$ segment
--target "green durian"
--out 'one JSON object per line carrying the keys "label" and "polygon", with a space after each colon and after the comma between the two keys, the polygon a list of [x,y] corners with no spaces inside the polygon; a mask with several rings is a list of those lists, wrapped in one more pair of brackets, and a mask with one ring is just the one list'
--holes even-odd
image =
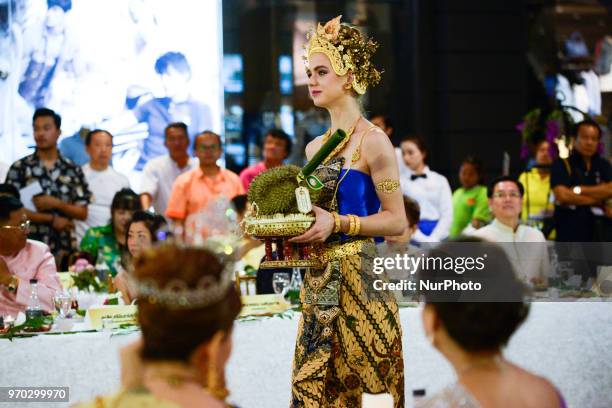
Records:
{"label": "green durian", "polygon": [[[286,165],[267,170],[259,174],[252,182],[249,187],[248,194],[248,202],[257,204],[257,215],[262,216],[278,214],[294,214],[299,213],[294,190],[298,187],[297,176],[302,168],[294,165]],[[309,189],[312,204],[316,204],[320,191]]]}

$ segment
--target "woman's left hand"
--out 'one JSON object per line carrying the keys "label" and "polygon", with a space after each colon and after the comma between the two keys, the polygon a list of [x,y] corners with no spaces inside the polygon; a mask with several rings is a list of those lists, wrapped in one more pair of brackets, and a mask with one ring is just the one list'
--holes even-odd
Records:
{"label": "woman's left hand", "polygon": [[313,205],[313,211],[316,218],[314,223],[306,232],[301,235],[291,238],[288,242],[299,243],[322,243],[330,236],[334,229],[335,223],[333,215],[319,207]]}

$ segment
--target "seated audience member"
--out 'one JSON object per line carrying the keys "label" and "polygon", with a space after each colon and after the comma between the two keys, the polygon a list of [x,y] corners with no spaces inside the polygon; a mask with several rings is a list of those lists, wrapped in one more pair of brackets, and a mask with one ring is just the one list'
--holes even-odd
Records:
{"label": "seated audience member", "polygon": [[191,226],[185,224],[190,215],[196,214],[214,200],[222,196],[230,200],[237,195],[244,194],[244,189],[238,175],[226,169],[219,167],[216,163],[221,156],[223,150],[220,136],[210,131],[206,131],[196,136],[194,143],[195,153],[199,160],[199,166],[178,177],[173,186],[165,215],[174,222],[176,226],[189,228]]}
{"label": "seated audience member", "polygon": [[612,231],[612,219],[606,216],[602,206],[604,202],[612,197],[612,166],[609,161],[601,157],[597,153],[602,134],[601,129],[597,123],[592,121],[583,121],[576,125],[576,137],[572,153],[567,159],[558,159],[553,163],[551,171],[551,187],[554,193],[556,201],[554,216],[556,231],[556,241],[563,242],[590,242],[605,241],[609,239]]}
{"label": "seated audience member", "polygon": [[97,129],[88,133],[85,140],[87,151],[91,159],[88,164],[81,166],[90,190],[94,193],[88,207],[88,213],[86,221],[79,221],[75,222],[75,234],[78,241],[81,241],[86,231],[90,228],[106,225],[111,215],[110,209],[113,198],[118,191],[124,188],[129,188],[130,184],[126,176],[115,171],[110,164],[112,156],[113,141],[113,137],[108,131]]}
{"label": "seated audience member", "polygon": [[[238,249],[236,255],[237,259],[241,259],[245,265],[249,265],[256,269],[258,268],[262,258],[265,254],[265,249],[262,241],[254,239],[251,237],[245,234],[242,241],[241,245]],[[247,200],[247,195],[237,195],[230,201],[237,213],[237,221],[240,225],[244,219],[247,208],[248,201]]]}
{"label": "seated audience member", "polygon": [[382,114],[375,114],[370,117],[370,122],[379,127],[391,140],[393,133],[393,125],[390,118],[386,115]]}
{"label": "seated audience member", "polygon": [[29,221],[22,203],[18,198],[7,194],[0,194],[0,316],[6,316],[10,315],[15,318],[20,311],[24,313],[31,293],[30,279],[37,279],[39,301],[43,309],[50,312],[54,310],[53,299],[55,292],[61,288],[54,258],[50,252],[48,246],[41,242],[27,239]]}
{"label": "seated audience member", "polygon": [[543,140],[535,145],[535,165],[528,171],[523,172],[519,177],[518,181],[522,183],[525,189],[525,194],[523,199],[522,220],[528,224],[538,227],[547,237],[553,228],[551,223],[554,209],[551,198],[550,174],[552,161],[550,151],[550,142]]}
{"label": "seated audience member", "polygon": [[464,238],[457,241],[443,243],[429,253],[430,257],[441,257],[461,260],[468,256],[480,257],[484,254],[488,254],[484,269],[470,275],[470,270],[458,275],[453,269],[420,270],[418,274],[419,279],[440,282],[450,279],[460,284],[476,278],[482,285],[482,290],[469,293],[451,290],[438,291],[423,287],[422,293],[425,303],[422,318],[425,335],[431,344],[450,363],[456,374],[457,380],[429,398],[416,404],[416,408],[453,407],[478,408],[499,407],[566,408],[565,403],[561,395],[549,381],[514,364],[503,355],[503,350],[513,334],[527,318],[530,304],[522,302],[527,290],[515,277],[512,266],[504,251],[495,244],[475,241],[469,238]]}
{"label": "seated audience member", "polygon": [[423,139],[418,136],[407,136],[400,144],[406,169],[404,171],[400,170],[400,181],[403,194],[418,202],[421,213],[418,229],[414,235],[414,240],[418,242],[438,242],[448,237],[453,217],[452,194],[449,183],[445,177],[429,168],[425,163],[427,152]]}
{"label": "seated audience member", "polygon": [[198,163],[197,158],[190,157],[188,150],[190,142],[187,125],[181,122],[175,122],[167,125],[165,129],[165,139],[164,144],[168,151],[168,155],[156,157],[148,161],[143,170],[142,175],[142,180],[140,189],[141,193],[141,200],[143,209],[148,210],[152,205],[156,213],[165,214],[173,185],[177,177],[197,167]]}
{"label": "seated audience member", "polygon": [[133,261],[146,250],[151,248],[160,238],[159,233],[164,231],[167,226],[166,220],[163,216],[145,211],[135,211],[127,225],[127,246],[128,250],[125,262],[126,268],[118,273],[114,280],[115,287],[122,293],[124,301],[128,305],[135,298],[133,289],[129,285],[128,275],[133,267]]}
{"label": "seated audience member", "polygon": [[418,228],[418,224],[420,217],[420,209],[418,203],[414,200],[404,195],[403,198],[404,206],[408,222],[406,228],[402,234],[398,236],[385,236],[385,242],[379,245],[379,250],[383,251],[390,250],[390,251],[403,252],[409,249],[413,236]]}
{"label": "seated audience member", "polygon": [[483,182],[482,167],[481,161],[472,156],[468,156],[462,162],[459,173],[459,178],[461,185],[453,194],[452,198],[453,208],[453,220],[450,230],[450,237],[455,237],[463,233],[465,229],[470,230],[477,229],[489,222],[491,216],[488,206],[486,186],[482,185]]}
{"label": "seated audience member", "polygon": [[245,192],[248,191],[249,186],[253,179],[262,172],[274,167],[281,166],[286,158],[291,154],[292,146],[292,142],[289,136],[283,131],[279,129],[272,129],[267,132],[263,145],[262,161],[256,164],[246,168],[240,173],[240,178]]}
{"label": "seated audience member", "polygon": [[126,247],[127,233],[127,227],[135,211],[141,210],[141,205],[139,197],[135,192],[128,188],[124,188],[117,192],[113,198],[110,207],[110,223],[100,227],[95,227],[88,229],[80,244],[81,250],[90,254],[95,263],[99,262],[98,256],[103,256],[104,260],[113,276],[117,275],[122,255]]}
{"label": "seated audience member", "polygon": [[[233,324],[241,309],[240,297],[231,279],[231,268],[227,268],[214,254],[202,248],[180,247],[166,244],[140,255],[135,262],[134,279],[137,289],[142,289],[138,296],[138,318],[143,338],[121,350],[121,391],[111,395],[98,397],[92,402],[78,405],[79,408],[99,408],[158,407],[162,408],[197,407],[229,407],[225,401],[228,394],[225,384],[225,368],[231,352]],[[184,285],[184,294],[191,301],[185,305],[182,301],[182,293],[176,293],[177,282]],[[212,283],[207,280],[204,291],[199,284],[202,278],[211,279]]]}
{"label": "seated audience member", "polygon": [[[546,286],[550,267],[546,240],[541,231],[535,228],[520,224],[520,216],[524,191],[522,184],[511,177],[504,176],[496,179],[490,184],[488,189],[489,205],[494,217],[492,223],[473,232],[472,235],[492,242],[503,243],[510,243],[510,245],[502,245],[507,251],[519,276],[524,282],[539,286]],[[537,245],[528,245],[524,243],[534,243]]]}
{"label": "seated audience member", "polygon": [[[420,215],[420,211],[418,203],[407,196],[403,196],[404,206],[408,222],[407,226],[403,233],[399,236],[386,236],[385,241],[377,245],[379,256],[385,258],[394,258],[398,255],[402,256],[406,255],[411,257],[416,256],[421,252],[418,246],[419,244],[410,240],[418,228],[418,224]],[[403,268],[390,267],[385,269],[386,276],[393,282],[397,282],[411,278],[410,272]],[[403,295],[408,295],[408,291],[402,291]]]}
{"label": "seated audience member", "polygon": [[29,238],[46,243],[55,257],[59,268],[67,267],[67,260],[76,249],[76,241],[74,237],[74,220],[85,220],[87,216],[87,207],[91,199],[91,194],[81,168],[62,156],[57,148],[57,141],[61,133],[61,117],[50,109],[38,108],[33,115],[33,130],[36,147],[34,153],[14,162],[8,172],[6,182],[12,184],[19,189],[38,184],[41,193],[35,196],[32,201],[37,211],[26,210],[31,221]]}

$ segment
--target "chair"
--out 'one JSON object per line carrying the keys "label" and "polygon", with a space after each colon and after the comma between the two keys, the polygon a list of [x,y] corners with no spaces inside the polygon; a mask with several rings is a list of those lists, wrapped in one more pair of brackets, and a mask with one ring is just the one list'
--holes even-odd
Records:
{"label": "chair", "polygon": [[235,275],[235,282],[237,290],[242,294],[243,294],[242,288],[244,283],[244,293],[247,295],[251,295],[250,291],[251,284],[253,287],[253,294],[256,294],[256,279],[257,279],[256,275],[248,275],[240,276],[240,272],[236,270]]}

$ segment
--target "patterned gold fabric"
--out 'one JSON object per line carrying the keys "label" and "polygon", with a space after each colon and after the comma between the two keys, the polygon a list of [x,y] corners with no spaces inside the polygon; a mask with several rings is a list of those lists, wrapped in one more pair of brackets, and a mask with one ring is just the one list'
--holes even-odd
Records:
{"label": "patterned gold fabric", "polygon": [[[332,238],[325,244],[315,250],[315,254],[326,267],[322,270],[309,270],[306,274],[300,296],[302,303],[302,315],[299,325],[293,368],[291,408],[346,407],[360,407],[362,393],[392,393],[397,408],[404,406],[404,372],[398,307],[392,295],[371,290],[373,280],[382,276],[373,274],[371,265],[377,252],[372,239],[358,238],[341,244]],[[333,171],[326,167],[327,179],[332,179]],[[334,208],[336,203],[328,202],[327,209]]]}

